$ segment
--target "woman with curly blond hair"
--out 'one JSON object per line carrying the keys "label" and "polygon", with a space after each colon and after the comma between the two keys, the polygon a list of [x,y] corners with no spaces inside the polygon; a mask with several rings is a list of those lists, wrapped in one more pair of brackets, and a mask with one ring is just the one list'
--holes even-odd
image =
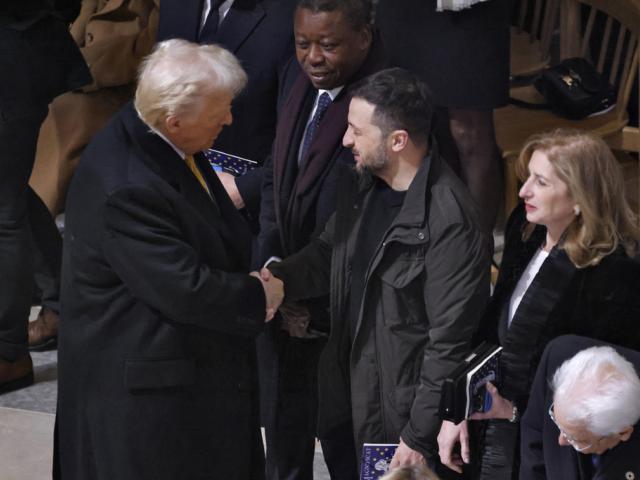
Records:
{"label": "woman with curly blond hair", "polygon": [[[506,228],[504,254],[495,292],[479,329],[479,338],[503,345],[501,362],[502,380],[500,390],[489,384],[488,389],[494,399],[490,412],[475,415],[472,419],[487,420],[481,450],[481,478],[502,479],[517,478],[519,458],[519,417],[525,410],[533,377],[545,346],[554,337],[565,334],[575,334],[594,338],[640,350],[640,264],[633,257],[637,254],[640,235],[637,216],[632,212],[624,196],[624,181],[621,170],[611,151],[602,139],[584,132],[557,130],[529,138],[518,159],[516,167],[523,184],[519,194],[523,201],[512,213]],[[452,458],[452,445],[461,437],[466,439],[466,424],[455,425],[445,422],[440,434],[440,455],[444,464],[456,469],[469,457],[467,442],[463,441],[461,458]]]}

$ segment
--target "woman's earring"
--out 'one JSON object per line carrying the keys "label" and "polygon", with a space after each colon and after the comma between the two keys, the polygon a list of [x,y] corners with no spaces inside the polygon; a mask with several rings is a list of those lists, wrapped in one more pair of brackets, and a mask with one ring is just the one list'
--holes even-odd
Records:
{"label": "woman's earring", "polygon": [[579,216],[581,212],[580,207],[577,205],[575,205],[573,211],[574,209],[574,212],[575,216]]}

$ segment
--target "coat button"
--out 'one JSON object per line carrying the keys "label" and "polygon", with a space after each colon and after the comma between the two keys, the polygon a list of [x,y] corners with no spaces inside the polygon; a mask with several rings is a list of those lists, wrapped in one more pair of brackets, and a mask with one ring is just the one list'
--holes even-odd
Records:
{"label": "coat button", "polygon": [[628,480],[635,480],[635,476],[633,472],[629,471],[627,473],[626,471],[625,478]]}
{"label": "coat button", "polygon": [[358,210],[359,209],[359,205],[358,204],[354,204],[353,207],[354,210]]}
{"label": "coat button", "polygon": [[417,235],[418,239],[422,240],[426,237],[425,236],[423,232],[419,232]]}

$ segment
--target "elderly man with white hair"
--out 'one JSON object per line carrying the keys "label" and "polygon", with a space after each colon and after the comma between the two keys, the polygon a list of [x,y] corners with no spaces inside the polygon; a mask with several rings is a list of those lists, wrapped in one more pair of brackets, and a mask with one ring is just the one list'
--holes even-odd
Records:
{"label": "elderly man with white hair", "polygon": [[232,120],[229,105],[246,83],[246,75],[233,55],[215,45],[201,46],[177,39],[160,43],[142,65],[135,100],[112,118],[86,149],[72,183],[67,202],[59,352],[59,389],[54,476],[67,480],[260,479],[263,475],[263,453],[258,419],[254,338],[274,313],[284,295],[280,281],[265,282],[248,274],[252,235],[201,152]]}
{"label": "elderly man with white hair", "polygon": [[532,390],[530,403],[522,421],[522,461],[519,479],[531,479],[617,479],[634,480],[640,476],[640,379],[637,374],[640,369],[640,353],[594,340],[575,336],[566,336],[556,339],[548,345],[540,364]]}

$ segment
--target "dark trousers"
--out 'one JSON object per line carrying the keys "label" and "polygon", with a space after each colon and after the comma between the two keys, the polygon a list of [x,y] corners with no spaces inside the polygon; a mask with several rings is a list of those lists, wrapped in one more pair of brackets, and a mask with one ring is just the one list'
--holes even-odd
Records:
{"label": "dark trousers", "polygon": [[[270,323],[267,330],[258,340],[258,354],[260,369],[260,378],[262,418],[266,433],[266,479],[271,480],[313,480],[313,465],[315,452],[317,425],[317,381],[319,356],[326,343],[326,338],[303,339],[293,338],[279,328],[279,324],[275,321]],[[353,480],[358,477],[354,459],[353,435],[349,424],[347,429],[321,440],[325,461],[333,480]]]}

